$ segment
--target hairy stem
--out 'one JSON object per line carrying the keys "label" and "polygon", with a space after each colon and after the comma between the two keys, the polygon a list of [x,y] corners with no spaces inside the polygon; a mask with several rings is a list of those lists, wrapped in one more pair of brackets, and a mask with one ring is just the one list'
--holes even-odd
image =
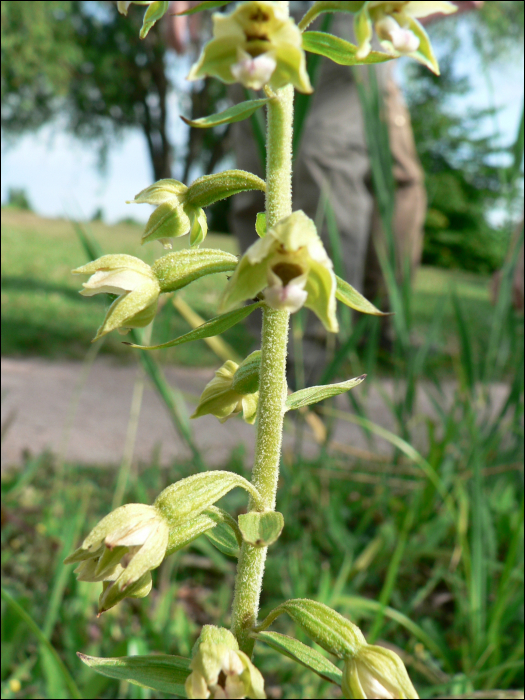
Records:
{"label": "hairy stem", "polygon": [[[286,385],[286,363],[289,313],[263,307],[259,400],[256,427],[256,446],[252,481],[262,496],[265,510],[275,510],[275,505],[281,452]],[[266,208],[267,224],[270,228],[292,212],[292,192],[291,188],[292,158],[293,87],[290,85],[279,90],[268,106],[267,139],[267,179]],[[241,650],[251,656],[254,643],[249,635],[257,620],[267,548],[257,548],[243,542],[238,563],[232,612],[232,630],[238,641]],[[250,501],[250,511],[255,505]]]}

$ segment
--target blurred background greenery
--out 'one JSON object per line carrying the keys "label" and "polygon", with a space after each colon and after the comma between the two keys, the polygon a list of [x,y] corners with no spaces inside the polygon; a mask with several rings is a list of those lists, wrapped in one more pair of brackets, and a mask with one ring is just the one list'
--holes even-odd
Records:
{"label": "blurred background greenery", "polygon": [[[367,373],[367,385],[380,387],[384,377],[394,382],[395,396],[385,399],[396,429],[388,433],[351,391],[344,411],[325,402],[319,411],[330,437],[333,420],[358,423],[369,440],[369,452],[346,450],[327,438],[317,459],[301,457],[301,422],[294,426],[297,449],[284,455],[279,505],[287,525],[269,559],[262,605],[263,614],[287,597],[313,597],[334,607],[362,626],[369,640],[392,644],[404,657],[422,697],[524,697],[510,692],[523,687],[523,314],[514,302],[513,286],[523,227],[516,232],[523,206],[523,122],[509,135],[495,106],[482,105],[474,98],[480,82],[497,94],[492,76],[522,60],[523,2],[486,2],[482,11],[433,31],[443,73],[439,79],[409,64],[402,76],[429,195],[423,263],[414,282],[394,280],[392,259],[383,260],[393,318],[392,347],[382,345],[380,321],[372,317],[345,318],[342,341],[324,371],[324,381]],[[145,369],[171,412],[174,428],[194,450],[193,461],[164,468],[154,460],[131,471],[128,465],[65,464],[53,454],[27,455],[22,464],[2,466],[2,574],[6,593],[2,601],[2,697],[162,697],[148,690],[100,677],[79,665],[75,651],[102,656],[164,652],[188,656],[202,623],[227,624],[235,565],[203,538],[165,561],[156,573],[153,593],[143,601],[128,601],[96,619],[96,586],[77,582],[61,561],[98,518],[123,501],[150,502],[163,486],[204,466],[187,426],[187,410],[175,387],[166,387],[159,365],[218,366],[221,349],[200,342],[144,357]],[[46,128],[68,131],[86,142],[104,165],[117,139],[138,131],[146,142],[151,172],[146,179],[174,176],[183,181],[230,164],[227,129],[186,131],[173,139],[168,124],[174,101],[191,118],[226,107],[226,91],[213,80],[182,88],[159,27],[147,42],[138,42],[139,11],[123,22],[110,2],[56,2],[2,2],[2,132],[6,145]],[[131,219],[108,225],[99,206],[88,223],[44,217],[32,209],[30,181],[11,187],[2,208],[2,356],[92,361],[87,348],[103,312],[103,301],[81,299],[71,269],[104,252],[127,252],[151,262],[158,251],[140,247],[141,224]],[[339,691],[258,644],[257,661],[267,680],[269,697],[335,697]],[[388,158],[376,148],[373,137],[382,131],[376,93],[363,94],[373,175],[387,235],[393,198]],[[180,298],[205,319],[214,315],[223,281],[212,276],[180,292]],[[166,302],[153,327],[153,342],[164,342],[189,330],[196,320]],[[209,246],[237,251],[227,226],[228,202],[211,209]],[[246,328],[236,326],[224,338],[241,357],[253,342]],[[100,350],[133,362],[119,338],[109,337]],[[239,449],[223,467],[248,476],[250,468]],[[428,392],[435,410],[431,417],[417,412],[417,391]],[[224,499],[231,513],[240,513],[246,504],[235,494]],[[388,457],[377,453],[375,437],[385,438],[393,449]],[[295,342],[300,343],[304,319],[298,314],[294,326]],[[282,619],[277,629],[308,641]],[[504,386],[504,403],[494,404],[494,385]],[[300,125],[307,103],[299,99],[296,118]],[[300,353],[296,353],[295,379],[301,384]],[[467,61],[476,61],[478,74],[468,76]],[[498,294],[493,292],[492,275],[499,270]],[[443,390],[448,381],[454,388],[452,397]]]}

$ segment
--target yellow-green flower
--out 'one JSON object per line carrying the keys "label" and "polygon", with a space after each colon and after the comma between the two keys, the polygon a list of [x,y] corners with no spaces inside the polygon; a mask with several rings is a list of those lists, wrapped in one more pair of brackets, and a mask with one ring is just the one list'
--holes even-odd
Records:
{"label": "yellow-green flower", "polygon": [[264,0],[255,0],[242,3],[231,13],[227,15],[217,13],[213,15],[213,39],[206,44],[198,61],[190,70],[187,80],[196,80],[209,76],[216,77],[226,83],[241,82],[245,87],[257,90],[266,85],[276,89],[291,83],[302,93],[311,93],[312,89],[306,68],[306,60],[302,45],[301,32],[283,8],[283,3]]}
{"label": "yellow-green flower", "polygon": [[111,305],[101,326],[98,330],[95,340],[116,329],[142,328],[148,325],[155,317],[160,289],[159,282],[149,266],[141,260],[132,256],[121,254],[116,255],[106,255],[73,271],[74,274],[88,274],[92,276],[83,285],[84,289],[80,293],[85,296],[91,296],[102,293],[117,294],[118,298]]}
{"label": "yellow-green flower", "polygon": [[239,650],[235,637],[227,629],[214,627],[208,625],[203,628],[200,638],[195,646],[193,658],[190,667],[193,671],[188,677],[185,685],[188,698],[206,699],[211,698],[251,698],[262,699],[266,698],[264,690],[264,680],[262,676],[246,654]]}
{"label": "yellow-green flower", "polygon": [[80,563],[75,572],[79,581],[103,582],[103,591],[99,600],[99,611],[104,612],[126,597],[143,597],[148,594],[151,588],[151,570],[159,566],[165,557],[169,536],[169,523],[157,508],[142,504],[128,504],[117,509],[101,520],[85,539],[80,547],[67,558],[64,563]]}
{"label": "yellow-green flower", "polygon": [[336,313],[336,280],[332,264],[317,233],[314,222],[301,211],[297,211],[281,221],[262,238],[254,243],[242,257],[224,292],[221,305],[224,311],[228,311],[244,301],[255,297],[264,290],[264,300],[270,307],[295,312],[304,305],[317,315],[328,331],[338,332]]}
{"label": "yellow-green flower", "polygon": [[439,67],[427,34],[424,28],[418,19],[437,13],[449,14],[457,11],[457,7],[452,2],[440,1],[370,1],[364,3],[363,7],[355,16],[354,24],[355,32],[359,47],[356,55],[358,59],[365,59],[370,52],[374,26],[378,37],[384,49],[395,56],[407,55],[421,62],[438,75]]}
{"label": "yellow-green flower", "polygon": [[196,418],[210,414],[216,416],[222,424],[229,418],[242,411],[244,420],[251,425],[255,422],[258,400],[258,391],[247,393],[240,393],[232,388],[232,384],[239,365],[232,361],[227,361],[220,369],[216,371],[215,376],[206,386],[199,400],[199,404],[191,418]]}
{"label": "yellow-green flower", "polygon": [[405,665],[399,656],[391,650],[378,646],[364,644],[355,655],[345,660],[342,683],[342,690],[344,698],[365,699],[371,698],[382,699],[415,699],[419,697],[408,675]]}
{"label": "yellow-green flower", "polygon": [[182,183],[173,179],[162,179],[138,193],[130,203],[146,203],[158,206],[149,218],[141,243],[157,240],[166,248],[171,248],[170,239],[182,236],[190,233],[190,246],[199,246],[207,235],[207,221],[205,212],[202,208],[189,204],[186,200],[186,194],[189,188]]}

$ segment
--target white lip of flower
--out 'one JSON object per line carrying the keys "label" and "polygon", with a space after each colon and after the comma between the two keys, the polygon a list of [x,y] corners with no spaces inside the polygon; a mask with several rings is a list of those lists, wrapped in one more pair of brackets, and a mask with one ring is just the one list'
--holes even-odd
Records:
{"label": "white lip of flower", "polygon": [[232,65],[230,70],[235,79],[246,87],[256,90],[260,89],[269,82],[272,75],[276,69],[277,63],[272,52],[266,52],[254,58],[240,48],[238,50],[238,63]]}
{"label": "white lip of flower", "polygon": [[395,51],[401,54],[410,54],[414,52],[419,48],[420,40],[410,29],[400,26],[392,16],[385,16],[376,23],[376,32],[381,42],[390,42]]}
{"label": "white lip of flower", "polygon": [[79,294],[86,296],[92,296],[101,293],[107,293],[121,295],[133,291],[150,279],[150,277],[138,271],[124,268],[109,270],[100,270],[94,273],[87,282],[82,284],[84,288]]}
{"label": "white lip of flower", "polygon": [[286,310],[293,314],[303,307],[309,294],[304,290],[307,280],[307,275],[305,274],[291,280],[287,285],[283,285],[282,279],[271,270],[268,270],[268,281],[269,285],[264,293],[264,298],[267,305],[276,310]]}

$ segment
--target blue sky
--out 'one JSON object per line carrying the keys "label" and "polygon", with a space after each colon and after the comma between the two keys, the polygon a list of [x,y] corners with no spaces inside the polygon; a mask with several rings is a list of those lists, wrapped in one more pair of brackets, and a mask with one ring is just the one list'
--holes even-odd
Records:
{"label": "blue sky", "polygon": [[[47,217],[71,217],[81,219],[89,218],[101,207],[106,221],[111,223],[130,216],[144,222],[150,214],[149,207],[125,204],[138,192],[153,181],[145,140],[140,131],[129,131],[109,151],[106,171],[102,173],[97,169],[98,156],[88,144],[78,141],[55,126],[48,126],[33,134],[25,136],[10,146],[2,139],[1,165],[2,169],[1,198],[4,203],[10,187],[24,188],[35,211]],[[475,89],[455,107],[466,112],[473,107],[489,107],[495,102],[502,109],[497,119],[504,144],[510,144],[515,138],[523,104],[523,61],[520,55],[508,65],[500,65],[492,68],[490,78],[494,89],[493,94],[481,68],[477,55],[466,42],[457,61],[472,69],[472,82]],[[169,101],[169,133],[173,143],[184,144],[186,128],[180,120],[177,96],[173,94]],[[170,75],[177,89],[189,64],[189,59],[178,59],[176,69],[174,61],[170,61]],[[487,124],[487,132],[493,131],[493,122]]]}

